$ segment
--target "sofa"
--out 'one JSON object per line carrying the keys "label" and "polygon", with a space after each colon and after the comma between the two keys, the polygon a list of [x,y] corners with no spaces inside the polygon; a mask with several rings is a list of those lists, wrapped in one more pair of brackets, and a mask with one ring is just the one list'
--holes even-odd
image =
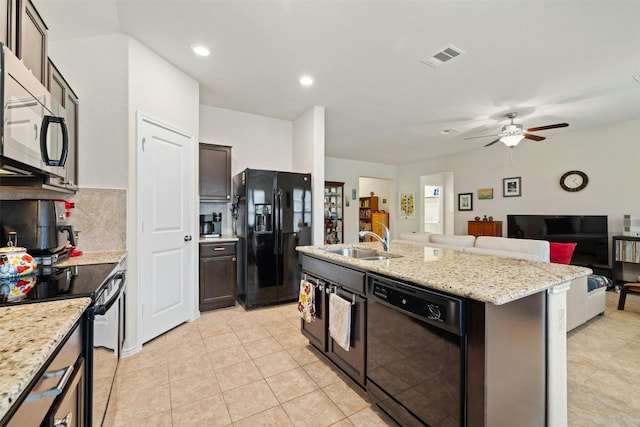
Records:
{"label": "sofa", "polygon": [[[412,233],[400,233],[397,239],[392,240],[392,244],[399,243],[455,250],[476,254],[513,258],[541,262],[550,262],[550,246],[548,241],[543,240],[521,239],[487,236],[465,236],[447,235],[425,232],[414,232]],[[578,278],[572,281],[567,296],[567,332],[599,314],[604,314],[606,302],[605,294],[606,288],[606,280],[601,280],[601,276],[591,276]]]}

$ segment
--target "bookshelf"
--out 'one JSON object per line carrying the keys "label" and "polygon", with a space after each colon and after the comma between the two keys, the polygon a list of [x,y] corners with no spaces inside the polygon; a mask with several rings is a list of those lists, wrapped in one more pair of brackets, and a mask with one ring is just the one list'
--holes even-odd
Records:
{"label": "bookshelf", "polygon": [[[372,196],[370,197],[361,197],[359,200],[359,231],[372,231],[372,225],[373,215],[378,209],[378,196]],[[372,238],[368,237],[364,238],[360,238],[361,241],[372,241]]]}
{"label": "bookshelf", "polygon": [[640,237],[628,236],[612,236],[612,278],[615,284],[625,282],[624,277],[624,269],[625,264],[635,264],[635,271],[640,267]]}

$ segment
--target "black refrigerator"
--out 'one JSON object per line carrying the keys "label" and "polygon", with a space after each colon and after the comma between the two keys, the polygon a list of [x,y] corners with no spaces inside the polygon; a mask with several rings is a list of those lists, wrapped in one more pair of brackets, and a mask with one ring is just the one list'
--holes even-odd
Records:
{"label": "black refrigerator", "polygon": [[236,225],[236,231],[238,239],[238,277],[237,300],[246,309],[298,300],[301,269],[296,246],[310,245],[312,219],[311,174],[247,169],[234,177],[234,192],[238,205],[238,217]]}

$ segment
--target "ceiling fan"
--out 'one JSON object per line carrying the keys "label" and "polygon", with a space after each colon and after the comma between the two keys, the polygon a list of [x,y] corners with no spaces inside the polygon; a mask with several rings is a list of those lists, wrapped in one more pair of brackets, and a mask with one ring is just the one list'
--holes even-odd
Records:
{"label": "ceiling fan", "polygon": [[513,112],[506,115],[511,121],[511,123],[503,126],[501,133],[497,134],[465,138],[465,140],[495,136],[500,137],[484,146],[487,147],[501,141],[507,146],[513,148],[524,138],[536,141],[541,141],[547,138],[528,133],[557,128],[566,127],[570,125],[566,123],[561,123],[550,125],[531,128],[524,130],[522,124],[514,124],[514,120],[517,116],[517,112]]}

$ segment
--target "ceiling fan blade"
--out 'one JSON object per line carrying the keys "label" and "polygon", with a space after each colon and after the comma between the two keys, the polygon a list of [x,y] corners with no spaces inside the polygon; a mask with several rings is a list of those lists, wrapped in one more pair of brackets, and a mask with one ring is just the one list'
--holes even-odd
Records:
{"label": "ceiling fan blade", "polygon": [[567,123],[560,123],[558,124],[550,125],[527,129],[527,132],[533,132],[557,128],[567,127],[570,125]]}
{"label": "ceiling fan blade", "polygon": [[546,139],[547,138],[531,134],[525,133],[524,136],[524,138],[536,141],[541,141]]}
{"label": "ceiling fan blade", "polygon": [[488,147],[500,141],[500,138],[497,139],[485,145],[485,147]]}
{"label": "ceiling fan blade", "polygon": [[479,136],[464,138],[464,140],[467,140],[480,138],[491,137],[500,136],[500,134],[494,134],[490,135]]}

